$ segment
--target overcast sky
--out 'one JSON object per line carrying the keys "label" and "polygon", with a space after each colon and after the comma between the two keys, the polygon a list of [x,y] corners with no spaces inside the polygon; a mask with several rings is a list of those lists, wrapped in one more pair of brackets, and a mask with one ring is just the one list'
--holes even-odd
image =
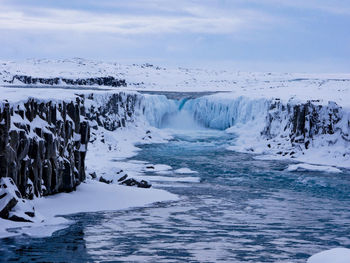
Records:
{"label": "overcast sky", "polygon": [[161,65],[221,68],[231,68],[239,70],[264,71],[327,72],[350,72],[350,0],[93,0],[0,0],[0,59],[48,58],[66,58],[79,57],[130,63],[150,62]]}

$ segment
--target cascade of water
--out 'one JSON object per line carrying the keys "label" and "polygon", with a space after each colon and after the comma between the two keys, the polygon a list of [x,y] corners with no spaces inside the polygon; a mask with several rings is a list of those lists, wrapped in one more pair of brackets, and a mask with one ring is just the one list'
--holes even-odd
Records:
{"label": "cascade of water", "polygon": [[192,129],[196,129],[205,127],[223,130],[237,124],[244,124],[253,122],[257,122],[263,125],[267,114],[268,100],[264,99],[256,100],[240,97],[228,100],[224,99],[217,99],[213,97],[204,97],[193,99],[185,98],[181,100],[174,100],[168,99],[164,96],[150,96],[146,97],[145,108],[145,114],[146,118],[150,124],[159,128]]}

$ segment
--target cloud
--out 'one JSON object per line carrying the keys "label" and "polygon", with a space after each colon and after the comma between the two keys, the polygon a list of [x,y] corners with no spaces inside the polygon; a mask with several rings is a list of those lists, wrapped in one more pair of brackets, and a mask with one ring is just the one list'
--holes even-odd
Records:
{"label": "cloud", "polygon": [[[64,31],[95,32],[114,33],[127,35],[144,34],[183,33],[227,34],[254,27],[272,20],[263,13],[249,10],[239,9],[227,11],[217,8],[213,8],[192,4],[190,5],[184,5],[180,8],[175,8],[176,14],[163,13],[161,11],[150,14],[137,14],[124,12],[95,12],[82,10],[49,8],[39,8],[27,7],[19,10],[10,6],[1,7],[0,16],[0,29],[13,30],[41,30],[54,31],[59,30]],[[154,5],[159,1],[153,0]]]}
{"label": "cloud", "polygon": [[255,3],[261,5],[267,5],[276,7],[281,8],[281,7],[292,8],[302,10],[308,10],[321,11],[329,14],[338,15],[350,15],[350,8],[348,0],[331,0],[333,1],[325,0],[235,0],[246,4],[251,3]]}

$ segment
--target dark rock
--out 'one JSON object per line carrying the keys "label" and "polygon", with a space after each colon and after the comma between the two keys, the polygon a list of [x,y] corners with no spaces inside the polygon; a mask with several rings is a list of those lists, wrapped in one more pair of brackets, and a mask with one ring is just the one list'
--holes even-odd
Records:
{"label": "dark rock", "polygon": [[[5,101],[0,103],[0,177],[11,177],[23,198],[32,199],[36,196],[50,195],[56,193],[73,191],[85,178],[85,161],[86,153],[90,139],[90,123],[97,126],[101,126],[107,130],[112,131],[126,125],[134,119],[135,108],[139,99],[137,94],[126,94],[122,92],[109,95],[106,101],[98,107],[94,106],[85,109],[84,103],[85,99],[96,99],[93,94],[87,96],[79,95],[71,101],[53,101],[45,102],[31,98],[21,104],[13,105]],[[68,84],[77,85],[84,83],[88,85],[96,83],[100,85],[113,85],[114,80],[110,78],[74,80],[54,78],[50,79],[38,78],[33,78],[29,76],[18,76],[13,78],[28,84],[35,84],[39,83],[54,85],[64,81]],[[99,139],[106,139],[94,136],[94,140]],[[36,126],[38,122],[47,124]]]}
{"label": "dark rock", "polygon": [[127,85],[126,81],[123,79],[117,79],[111,76],[105,77],[100,77],[80,79],[57,78],[39,78],[23,75],[14,75],[12,79],[12,80],[9,81],[5,80],[5,82],[12,83],[16,80],[17,80],[25,84],[33,85],[37,84],[54,85],[58,85],[62,83],[64,83],[70,85],[97,85],[101,86],[122,87],[126,87]]}
{"label": "dark rock", "polygon": [[119,184],[122,184],[128,186],[133,186],[138,185],[138,183],[135,179],[131,178],[126,180]]}
{"label": "dark rock", "polygon": [[89,175],[94,179],[98,178],[97,177],[96,172],[89,173]]}
{"label": "dark rock", "polygon": [[147,181],[144,180],[141,180],[138,185],[138,187],[143,188],[150,188],[151,187],[151,183],[150,185]]}
{"label": "dark rock", "polygon": [[[90,134],[89,122],[82,115],[81,111],[85,112],[84,108],[81,104],[83,100],[79,98],[70,102],[51,102],[45,103],[31,98],[24,102],[23,106],[18,106],[14,109],[7,103],[0,108],[0,177],[11,177],[21,193],[25,198],[32,199],[34,195],[39,196],[57,193],[63,191],[70,192],[85,179],[85,157]],[[17,129],[10,130],[11,126],[11,113],[20,115],[16,119],[26,117],[30,123],[37,118],[44,123],[48,125],[44,127],[37,127],[17,122],[13,124]],[[37,135],[32,137],[33,132]]]}
{"label": "dark rock", "polygon": [[144,180],[138,181],[133,178],[128,178],[130,179],[125,180],[122,182],[120,184],[128,186],[136,186],[142,188],[150,188],[151,186],[152,185],[148,183],[148,182]]}
{"label": "dark rock", "polygon": [[104,178],[101,176],[99,179],[99,181],[104,183],[108,184],[112,183],[112,180],[108,180]]}
{"label": "dark rock", "polygon": [[[264,129],[260,134],[269,140],[273,138],[289,138],[284,143],[285,146],[290,146],[301,151],[304,149],[309,149],[312,142],[317,136],[324,135],[331,135],[337,133],[340,135],[326,141],[330,145],[335,144],[339,137],[340,137],[346,141],[350,141],[350,132],[349,134],[350,123],[347,128],[341,121],[345,114],[346,114],[342,108],[334,102],[328,102],[328,105],[318,105],[318,101],[312,100],[305,103],[296,104],[295,102],[291,101],[284,105],[282,101],[276,99],[271,101],[269,110],[266,119],[266,125]],[[285,145],[289,143],[292,145]]]}
{"label": "dark rock", "polygon": [[7,177],[0,178],[0,217],[6,219],[14,221],[25,222],[34,222],[35,213],[34,208],[27,200],[22,199],[22,197],[16,186],[11,178]]}
{"label": "dark rock", "polygon": [[124,181],[128,176],[126,173],[125,175],[118,179],[118,182]]}

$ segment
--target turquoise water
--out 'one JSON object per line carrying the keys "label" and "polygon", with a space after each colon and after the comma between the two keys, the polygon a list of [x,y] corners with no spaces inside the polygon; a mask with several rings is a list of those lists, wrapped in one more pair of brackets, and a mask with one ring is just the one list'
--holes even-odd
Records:
{"label": "turquoise water", "polygon": [[[179,132],[168,144],[154,144],[142,146],[142,150],[135,159],[156,163],[168,164],[175,169],[187,167],[199,173],[188,175],[161,175],[171,177],[198,177],[199,182],[156,182],[155,187],[165,189],[180,196],[180,201],[154,204],[147,207],[114,212],[86,213],[66,216],[77,223],[56,233],[50,238],[17,237],[0,240],[0,261],[75,262],[105,261],[110,262],[305,262],[310,255],[333,247],[350,247],[350,172],[345,170],[340,174],[332,174],[316,172],[285,172],[289,162],[283,161],[267,161],[255,160],[253,155],[238,153],[225,150],[232,137],[223,131],[202,130]],[[147,174],[156,178],[155,174]]]}

